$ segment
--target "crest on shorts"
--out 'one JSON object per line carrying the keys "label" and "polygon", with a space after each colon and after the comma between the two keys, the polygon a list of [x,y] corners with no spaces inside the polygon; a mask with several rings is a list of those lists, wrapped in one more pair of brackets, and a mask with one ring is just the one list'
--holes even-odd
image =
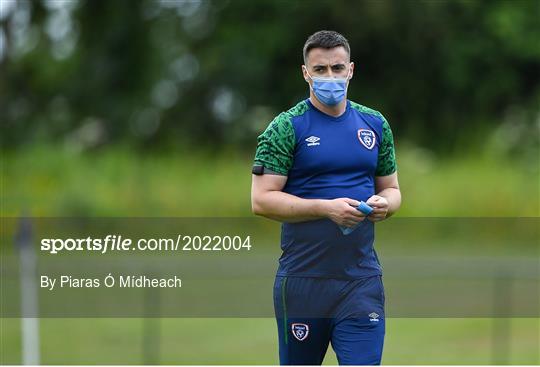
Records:
{"label": "crest on shorts", "polygon": [[357,132],[358,138],[362,144],[363,145],[368,149],[370,150],[375,146],[376,138],[375,134],[372,130],[364,129],[359,129]]}
{"label": "crest on shorts", "polygon": [[307,324],[299,323],[293,323],[291,326],[292,332],[294,336],[297,340],[301,341],[305,340],[308,336],[309,332],[309,327]]}

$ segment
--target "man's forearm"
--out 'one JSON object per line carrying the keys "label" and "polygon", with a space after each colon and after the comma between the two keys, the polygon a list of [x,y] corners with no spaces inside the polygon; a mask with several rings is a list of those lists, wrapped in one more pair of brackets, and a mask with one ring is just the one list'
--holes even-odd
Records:
{"label": "man's forearm", "polygon": [[283,222],[300,222],[322,218],[326,216],[325,209],[325,204],[326,200],[312,199],[305,199],[286,193],[279,191],[270,191],[265,193],[253,201],[253,210],[255,214]]}
{"label": "man's forearm", "polygon": [[388,211],[386,217],[389,217],[395,213],[399,208],[401,204],[401,194],[399,189],[391,187],[392,188],[387,188],[377,193],[377,195],[385,198],[388,202]]}

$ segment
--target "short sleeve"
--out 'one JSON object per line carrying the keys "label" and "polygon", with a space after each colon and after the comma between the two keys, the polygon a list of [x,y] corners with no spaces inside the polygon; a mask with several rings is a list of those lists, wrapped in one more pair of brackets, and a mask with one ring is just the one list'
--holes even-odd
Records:
{"label": "short sleeve", "polygon": [[397,166],[395,156],[395,152],[393,135],[390,127],[387,121],[383,118],[383,126],[382,141],[379,147],[378,158],[377,166],[375,176],[386,176],[392,174],[397,171]]}
{"label": "short sleeve", "polygon": [[291,120],[292,116],[285,112],[279,115],[270,123],[266,129],[257,139],[258,143],[255,155],[253,171],[261,174],[268,170],[281,175],[288,175],[288,172],[292,166],[295,146],[295,135]]}

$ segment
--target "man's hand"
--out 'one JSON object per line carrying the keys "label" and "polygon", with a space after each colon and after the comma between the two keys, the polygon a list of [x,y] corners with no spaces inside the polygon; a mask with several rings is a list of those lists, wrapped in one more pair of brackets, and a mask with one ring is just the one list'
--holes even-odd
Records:
{"label": "man's hand", "polygon": [[387,199],[381,196],[377,195],[373,195],[368,199],[366,203],[373,208],[373,212],[368,216],[368,220],[373,221],[371,222],[381,221],[385,219],[387,215],[389,207],[389,204]]}
{"label": "man's hand", "polygon": [[325,208],[326,216],[338,225],[348,227],[353,227],[366,218],[366,216],[358,210],[356,209],[360,203],[359,201],[348,198],[339,198],[337,199],[329,200],[325,201]]}

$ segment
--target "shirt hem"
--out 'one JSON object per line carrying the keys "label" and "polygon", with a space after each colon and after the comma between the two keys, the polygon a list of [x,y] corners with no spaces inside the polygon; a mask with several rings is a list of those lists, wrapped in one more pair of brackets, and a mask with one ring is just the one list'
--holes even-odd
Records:
{"label": "shirt hem", "polygon": [[277,272],[275,277],[290,277],[315,278],[332,279],[355,280],[359,279],[363,279],[375,276],[383,276],[381,269],[372,273],[356,276],[348,276],[333,274],[311,273],[299,273]]}

